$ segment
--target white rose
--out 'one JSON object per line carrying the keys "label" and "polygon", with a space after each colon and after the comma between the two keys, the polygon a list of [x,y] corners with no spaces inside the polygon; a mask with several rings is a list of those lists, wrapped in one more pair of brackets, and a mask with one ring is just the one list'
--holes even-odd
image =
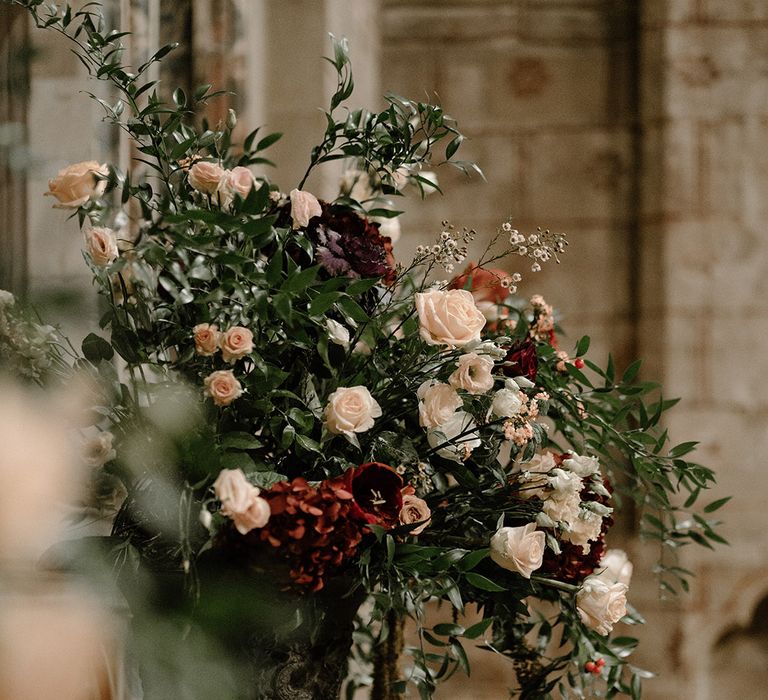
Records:
{"label": "white rose", "polygon": [[15,298],[13,294],[5,290],[0,290],[0,308],[13,306],[15,303]]}
{"label": "white rose", "polygon": [[346,195],[359,202],[363,202],[373,196],[373,191],[371,187],[369,174],[364,171],[352,168],[343,172],[339,184],[341,193]]}
{"label": "white rose", "polygon": [[419,316],[421,337],[430,345],[446,345],[452,347],[459,347],[480,341],[480,334],[486,323],[486,319],[477,307],[471,292],[464,290],[454,290],[444,291],[433,289],[415,295],[415,304]]}
{"label": "white rose", "polygon": [[591,547],[590,542],[597,540],[601,532],[603,520],[601,516],[591,511],[581,508],[578,517],[568,523],[568,529],[562,533],[562,539],[582,548],[582,552],[585,554],[589,553]]}
{"label": "white rose", "polygon": [[457,409],[464,403],[455,390],[450,385],[432,380],[428,380],[421,385],[417,391],[417,396],[419,400],[419,418],[421,427],[432,428],[439,427],[448,421]]}
{"label": "white rose", "polygon": [[449,382],[454,388],[463,390],[474,395],[483,394],[493,389],[494,381],[492,373],[494,366],[493,360],[487,356],[472,352],[460,356],[456,364],[458,368],[449,376]]}
{"label": "white rose", "polygon": [[620,549],[609,549],[604,554],[600,562],[597,575],[600,579],[609,583],[620,583],[629,586],[633,572],[633,565],[629,560],[626,552]]}
{"label": "white rose", "polygon": [[94,161],[86,161],[67,166],[58,172],[57,176],[48,182],[49,190],[46,195],[55,197],[59,203],[54,205],[55,208],[78,208],[84,204],[90,199],[97,199],[103,195],[107,184],[105,179],[109,173],[108,166]]}
{"label": "white rose", "polygon": [[524,526],[518,527],[502,527],[493,535],[490,541],[490,557],[497,565],[508,570],[517,572],[526,578],[530,578],[531,574],[542,565],[546,539],[544,532],[536,530],[535,524],[529,523]]}
{"label": "white rose", "polygon": [[600,467],[597,458],[590,456],[581,456],[572,452],[571,456],[563,461],[563,466],[581,477],[588,477],[600,471]]}
{"label": "white rose", "polygon": [[583,485],[581,478],[575,474],[564,470],[560,468],[555,468],[550,473],[548,481],[549,485],[554,491],[551,497],[562,499],[574,494],[578,494],[581,492]]}
{"label": "white rose", "polygon": [[114,437],[112,433],[107,431],[103,431],[90,439],[85,443],[83,451],[85,465],[95,468],[103,467],[106,463],[112,460],[116,457],[116,452],[113,448],[113,443]]}
{"label": "white rose", "polygon": [[329,336],[329,340],[335,344],[342,346],[344,349],[348,349],[350,344],[350,334],[348,329],[340,323],[332,319],[326,319],[326,328]]}
{"label": "white rose", "polygon": [[292,228],[295,229],[302,228],[307,226],[311,218],[322,215],[322,209],[320,204],[316,197],[310,193],[295,189],[290,192],[291,212],[291,216],[293,221]]}
{"label": "white rose", "polygon": [[447,459],[462,461],[468,457],[472,451],[482,444],[478,434],[476,424],[471,414],[465,411],[456,411],[449,419],[438,428],[429,429],[427,433],[428,442],[432,448],[437,450],[437,454]]}
{"label": "white rose", "polygon": [[216,496],[222,505],[221,512],[232,520],[237,530],[244,535],[256,528],[264,527],[270,518],[270,508],[268,502],[259,496],[260,490],[248,481],[241,469],[224,469],[220,473],[213,485]]}
{"label": "white rose", "polygon": [[225,171],[221,166],[216,163],[205,161],[198,161],[189,169],[188,178],[189,184],[196,190],[205,194],[212,195],[217,192],[225,176]]}
{"label": "white rose", "polygon": [[116,235],[112,229],[101,227],[93,227],[84,231],[86,243],[86,251],[94,265],[101,267],[107,267],[116,260],[119,254]]}
{"label": "white rose", "polygon": [[519,391],[511,390],[507,388],[503,388],[495,393],[491,406],[492,413],[498,417],[503,418],[509,418],[518,414],[525,405]]}
{"label": "white rose", "polygon": [[401,524],[406,525],[414,523],[423,523],[410,531],[409,535],[419,535],[430,523],[431,511],[427,504],[423,499],[419,498],[414,495],[407,494],[403,496],[403,504],[399,514],[399,520]]}
{"label": "white rose", "polygon": [[584,625],[603,635],[608,635],[614,626],[626,613],[626,598],[627,586],[622,583],[615,583],[609,584],[594,576],[586,577],[576,596],[577,611]]}
{"label": "white rose", "polygon": [[325,425],[330,433],[350,435],[368,431],[374,424],[374,419],[382,415],[382,409],[365,386],[356,386],[352,387],[340,387],[330,395],[324,411]]}

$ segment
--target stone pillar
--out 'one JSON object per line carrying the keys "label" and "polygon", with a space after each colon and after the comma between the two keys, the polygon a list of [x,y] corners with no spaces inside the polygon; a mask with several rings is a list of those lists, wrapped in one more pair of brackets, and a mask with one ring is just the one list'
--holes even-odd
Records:
{"label": "stone pillar", "polygon": [[733,507],[724,509],[725,535],[735,545],[713,552],[691,547],[684,552],[683,565],[697,572],[690,596],[682,598],[679,612],[655,606],[652,592],[641,604],[649,619],[639,664],[646,656],[662,674],[659,680],[648,683],[649,697],[708,700],[725,697],[719,689],[737,687],[712,676],[712,647],[725,634],[748,628],[757,603],[768,591],[764,496],[768,483],[762,457],[768,444],[768,401],[765,390],[768,362],[762,348],[768,317],[763,301],[768,283],[768,242],[764,231],[768,206],[765,194],[768,183],[768,4],[727,0],[649,0],[643,4],[642,53],[642,122],[644,137],[642,215],[641,354],[652,361],[652,375],[663,380],[668,396],[684,396],[684,403],[669,415],[668,426],[673,437],[701,440],[697,459],[716,470],[719,486],[704,502],[735,493]]}
{"label": "stone pillar", "polygon": [[0,289],[6,289],[18,294],[25,293],[27,285],[27,256],[25,190],[26,139],[27,129],[25,117],[29,88],[27,63],[25,59],[28,49],[28,29],[26,13],[19,8],[6,5],[0,5],[0,95],[0,252]]}

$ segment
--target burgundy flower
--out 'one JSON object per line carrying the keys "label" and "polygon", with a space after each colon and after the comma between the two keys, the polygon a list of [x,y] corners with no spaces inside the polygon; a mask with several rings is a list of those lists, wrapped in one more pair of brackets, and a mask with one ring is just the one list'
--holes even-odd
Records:
{"label": "burgundy flower", "polygon": [[519,376],[523,376],[534,382],[537,375],[538,362],[535,343],[530,338],[517,342],[511,347],[507,354],[503,370],[505,375],[512,377]]}
{"label": "burgundy flower", "polygon": [[399,515],[402,505],[402,494],[403,482],[401,477],[390,466],[376,462],[371,462],[350,470],[344,475],[354,498],[353,515],[360,518],[367,523],[377,524],[386,527],[392,527],[398,523]]}
{"label": "burgundy flower", "polygon": [[315,246],[317,260],[330,276],[370,277],[381,277],[388,284],[395,280],[395,266],[390,239],[379,232],[379,226],[346,207],[322,203],[322,216],[311,221],[306,233]]}

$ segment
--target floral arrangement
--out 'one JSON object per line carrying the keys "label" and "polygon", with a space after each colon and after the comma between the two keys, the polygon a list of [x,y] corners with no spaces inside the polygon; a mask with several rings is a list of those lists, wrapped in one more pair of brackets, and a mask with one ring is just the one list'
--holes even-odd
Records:
{"label": "floral arrangement", "polygon": [[[356,659],[374,658],[406,616],[415,622],[415,644],[406,646],[410,664],[389,678],[391,698],[412,682],[426,698],[458,668],[469,672],[466,643],[510,658],[520,698],[639,695],[642,672],[627,662],[636,640],[613,628],[643,621],[626,600],[633,566],[623,551],[607,546],[617,508],[629,499],[641,510],[644,533],[661,544],[660,583],[669,589],[687,586],[686,571],[675,565],[674,551],[685,544],[719,542],[714,520],[685,514],[714,480],[711,470],[685,459],[695,443],[671,445],[659,421],[675,402],[662,398],[654,384],[638,380],[639,361],[618,374],[612,360],[605,369],[588,358],[587,336],[566,351],[552,307],[540,296],[517,297],[521,265],[534,273],[566,252],[565,236],[545,230],[523,234],[505,220],[475,263],[468,259],[478,233],[442,222],[433,244],[420,246],[412,262],[396,258],[397,198],[407,189],[438,190],[432,169],[442,162],[469,171],[476,166],[454,159],[463,137],[442,108],[389,95],[383,112],[342,109],[354,88],[345,41],[336,41],[330,62],[338,77],[321,143],[313,149],[305,177],[288,194],[250,166],[269,163],[262,154],[280,134],[234,140],[235,114],[219,125],[196,125],[195,116],[215,94],[205,85],[189,96],[176,89],[172,105],[162,101],[145,71],[174,47],[166,46],[135,70],[120,64],[120,32],[107,30],[94,3],[78,11],[25,1],[37,24],[67,35],[92,76],[111,82],[117,100],[101,102],[107,118],[132,136],[145,173],[129,173],[94,161],[67,166],[49,184],[55,205],[77,214],[85,236],[84,255],[105,302],[100,331],[87,336],[75,366],[101,383],[90,461],[125,483],[127,513],[149,483],[174,483],[183,526],[159,556],[166,566],[194,579],[197,559],[209,550],[237,551],[244,566],[265,558],[284,563],[288,576],[276,585],[300,597],[315,596],[341,576],[372,602],[358,622]],[[194,418],[170,450],[144,448],[137,468],[137,444],[162,442],[147,416],[179,382],[193,388],[181,402]],[[321,201],[303,187],[315,168],[340,158],[349,163],[335,201]],[[119,515],[115,530],[146,559],[155,556],[152,518],[144,511],[130,523]],[[444,600],[448,620],[427,626],[425,608]],[[371,681],[364,674],[348,678],[348,692]],[[462,622],[471,604],[480,617]]]}

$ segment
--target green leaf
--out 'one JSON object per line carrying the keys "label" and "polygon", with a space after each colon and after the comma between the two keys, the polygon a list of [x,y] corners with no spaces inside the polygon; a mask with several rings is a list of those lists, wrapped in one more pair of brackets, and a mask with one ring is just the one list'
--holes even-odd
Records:
{"label": "green leaf", "polygon": [[490,627],[493,622],[493,618],[487,618],[467,628],[463,634],[464,637],[470,639],[475,639],[485,633],[486,630]]}
{"label": "green leaf", "polygon": [[289,276],[280,289],[284,292],[298,292],[303,290],[314,282],[320,269],[320,266],[314,266]]}
{"label": "green leaf", "polygon": [[95,364],[102,360],[111,360],[114,355],[113,349],[109,342],[94,333],[90,333],[82,342],[82,351],[85,358]]}
{"label": "green leaf", "polygon": [[719,509],[729,501],[733,497],[729,496],[713,501],[703,508],[705,513],[711,513]]}
{"label": "green leaf", "polygon": [[296,434],[296,442],[299,446],[308,451],[313,453],[322,454],[322,450],[320,444],[313,439],[305,435],[301,434]]}
{"label": "green leaf", "polygon": [[482,590],[493,592],[502,592],[507,590],[507,589],[499,585],[482,575],[473,572],[465,573],[466,580],[473,586]]}
{"label": "green leaf", "polygon": [[576,356],[580,357],[586,354],[589,348],[590,344],[590,337],[585,335],[578,342],[576,348]]}
{"label": "green leaf", "polygon": [[321,294],[314,298],[309,305],[308,310],[311,316],[320,316],[326,312],[336,301],[341,296],[341,292],[326,292],[328,293]]}
{"label": "green leaf", "polygon": [[460,625],[451,623],[439,623],[433,627],[433,633],[443,636],[457,636],[462,634],[465,632],[465,628]]}
{"label": "green leaf", "polygon": [[458,564],[457,567],[460,571],[469,571],[474,568],[489,555],[490,550],[487,548],[468,553]]}
{"label": "green leaf", "polygon": [[279,140],[283,135],[281,132],[276,132],[266,136],[258,142],[254,151],[258,152],[259,151],[264,150]]}

